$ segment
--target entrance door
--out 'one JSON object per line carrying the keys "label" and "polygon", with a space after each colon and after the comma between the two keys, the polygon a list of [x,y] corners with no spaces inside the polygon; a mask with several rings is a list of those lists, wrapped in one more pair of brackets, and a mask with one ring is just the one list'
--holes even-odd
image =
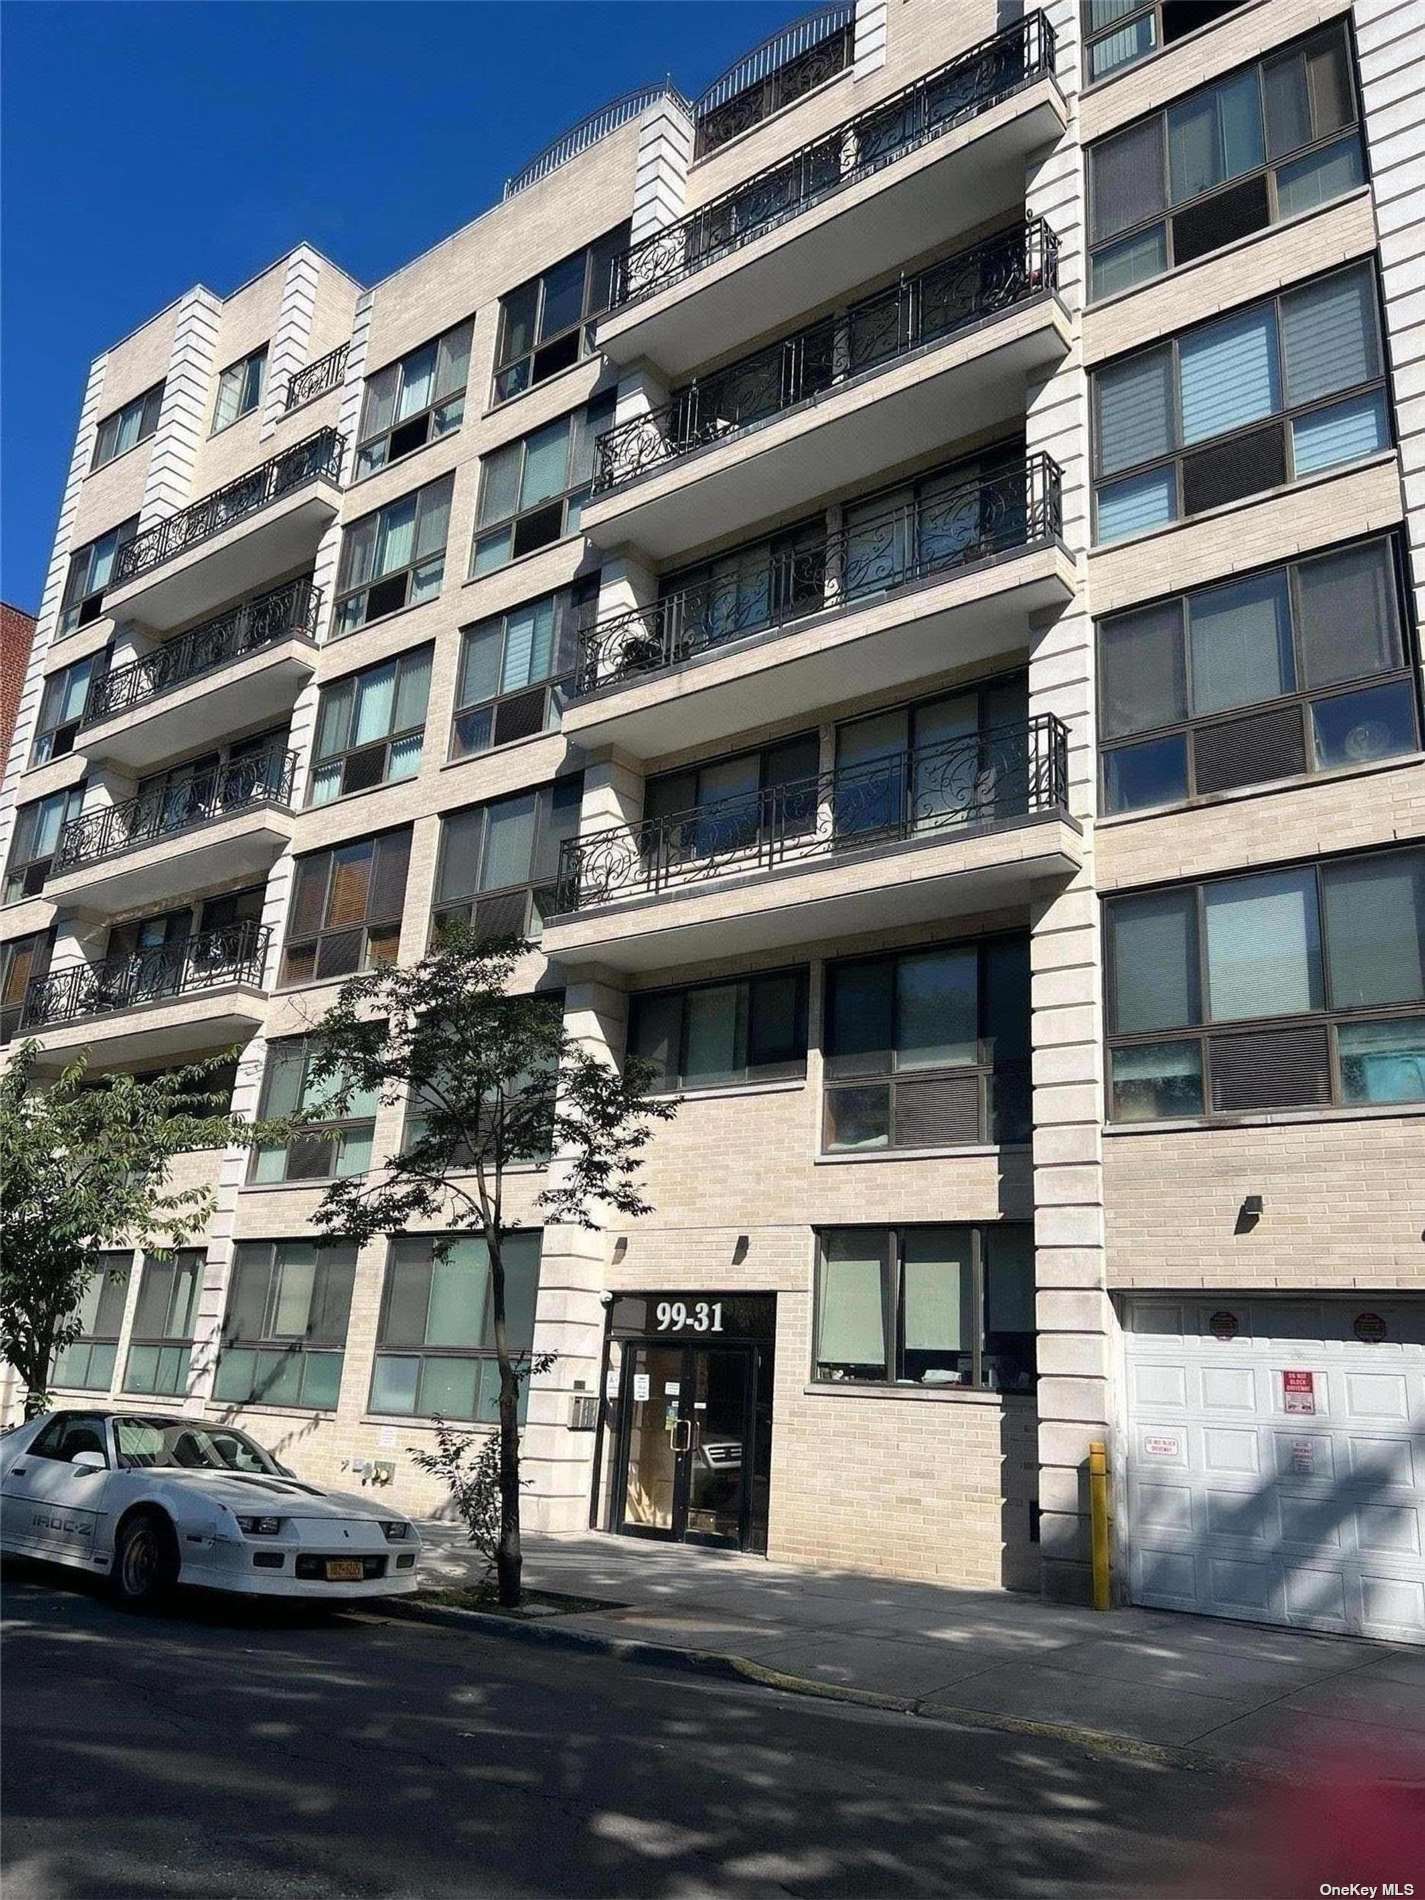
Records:
{"label": "entrance door", "polygon": [[[741,1548],[753,1547],[759,1540],[757,1500],[757,1347],[731,1346],[710,1347],[629,1341],[623,1343],[620,1376],[619,1484],[615,1502],[615,1522],[623,1533]],[[763,1495],[759,1533],[765,1539],[765,1499]]]}

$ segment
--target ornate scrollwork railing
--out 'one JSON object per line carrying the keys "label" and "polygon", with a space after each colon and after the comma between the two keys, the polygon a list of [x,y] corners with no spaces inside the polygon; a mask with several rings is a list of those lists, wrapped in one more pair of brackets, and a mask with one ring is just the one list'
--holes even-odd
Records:
{"label": "ornate scrollwork railing", "polygon": [[262,984],[271,927],[244,921],[174,943],[106,959],[94,965],[82,964],[35,980],[25,994],[24,1027],[52,1026],[125,1010],[141,1004],[235,983]]}
{"label": "ornate scrollwork railing", "polygon": [[848,120],[685,217],[639,241],[613,262],[611,309],[642,299],[679,281],[809,207],[986,110],[1018,88],[1054,71],[1055,36],[1044,13],[1037,10],[873,107]]}
{"label": "ornate scrollwork railing", "polygon": [[306,484],[322,479],[339,484],[346,439],[335,430],[325,428],[190,506],[143,531],[117,552],[110,587],[115,587],[179,555]]}
{"label": "ornate scrollwork railing", "polygon": [[305,577],[252,599],[194,628],[147,655],[96,678],[90,687],[81,725],[87,726],[160,696],[204,674],[271,643],[295,634],[315,641],[321,595]]}
{"label": "ornate scrollwork railing", "polygon": [[628,897],[646,896],[802,859],[907,840],[949,828],[1015,818],[1067,807],[1067,728],[1055,715],[1045,714],[1018,725],[971,734],[852,767],[793,781],[631,826],[614,828],[567,841],[561,846],[557,900],[560,913],[577,912]]}
{"label": "ornate scrollwork railing", "polygon": [[[695,157],[700,159],[843,71],[852,63],[854,43],[854,18],[838,25],[832,20],[829,31],[803,51],[776,64],[782,42],[791,42],[799,27],[805,37],[816,24],[815,18],[785,29],[766,46],[766,60],[740,60],[734,74],[751,63],[766,64],[770,69],[737,89],[714,99],[705,94],[695,107],[696,131]],[[721,93],[721,82],[708,93]]]}
{"label": "ornate scrollwork railing", "polygon": [[290,411],[325,393],[343,381],[350,342],[344,342],[323,357],[293,373],[289,379],[285,401],[285,410]]}
{"label": "ornate scrollwork railing", "polygon": [[61,827],[52,876],[265,802],[290,805],[296,770],[295,752],[275,750],[230,761],[177,784],[162,785],[117,805],[80,816]]}
{"label": "ornate scrollwork railing", "polygon": [[1062,532],[1061,471],[1051,457],[1039,452],[1022,463],[862,521],[855,521],[834,535],[806,545],[770,553],[765,566],[683,589],[651,605],[592,622],[580,631],[576,669],[567,689],[571,699],[677,665],[701,652],[823,612],[849,609],[865,597],[1055,537]]}
{"label": "ornate scrollwork railing", "polygon": [[668,404],[616,426],[597,438],[593,493],[600,494],[899,357],[1058,286],[1058,241],[1043,218],[1034,218],[979,243],[676,391]]}

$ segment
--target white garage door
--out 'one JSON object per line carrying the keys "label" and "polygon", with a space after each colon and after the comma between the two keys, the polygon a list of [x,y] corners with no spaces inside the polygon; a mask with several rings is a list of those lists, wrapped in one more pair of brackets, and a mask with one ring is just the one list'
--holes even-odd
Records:
{"label": "white garage door", "polygon": [[1133,1601],[1145,1605],[1425,1644],[1425,1299],[1271,1300],[1156,1295],[1134,1297],[1126,1311],[1128,1404],[1127,1535]]}

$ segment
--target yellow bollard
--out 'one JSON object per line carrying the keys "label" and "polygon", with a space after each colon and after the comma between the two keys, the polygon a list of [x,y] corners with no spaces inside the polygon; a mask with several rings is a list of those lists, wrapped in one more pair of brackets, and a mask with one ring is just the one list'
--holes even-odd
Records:
{"label": "yellow bollard", "polygon": [[1092,1441],[1089,1448],[1089,1481],[1091,1514],[1092,1598],[1094,1610],[1105,1611],[1110,1608],[1110,1541],[1107,1446],[1104,1441]]}

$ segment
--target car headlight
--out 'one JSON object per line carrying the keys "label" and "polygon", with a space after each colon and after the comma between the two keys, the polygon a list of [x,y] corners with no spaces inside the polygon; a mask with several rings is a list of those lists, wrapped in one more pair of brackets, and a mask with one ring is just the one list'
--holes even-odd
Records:
{"label": "car headlight", "polygon": [[264,1515],[260,1516],[240,1515],[235,1517],[239,1530],[246,1536],[274,1536],[279,1534],[282,1528],[283,1521],[280,1517]]}
{"label": "car headlight", "polygon": [[409,1538],[411,1534],[411,1526],[403,1520],[383,1520],[383,1528],[386,1538],[391,1541],[400,1541]]}

